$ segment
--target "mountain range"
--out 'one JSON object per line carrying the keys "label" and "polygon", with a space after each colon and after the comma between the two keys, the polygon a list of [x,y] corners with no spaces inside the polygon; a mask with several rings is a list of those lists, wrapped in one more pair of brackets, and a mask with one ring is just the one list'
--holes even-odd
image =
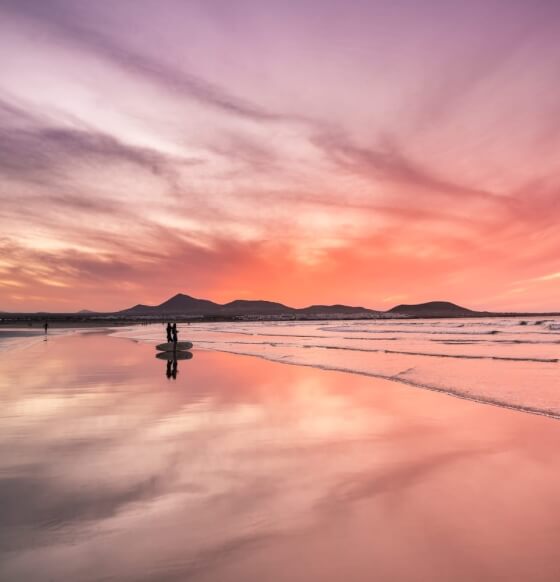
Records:
{"label": "mountain range", "polygon": [[300,317],[319,318],[324,316],[331,317],[361,317],[365,318],[388,317],[456,317],[475,316],[480,314],[449,302],[441,301],[412,305],[399,305],[385,312],[373,310],[358,306],[336,305],[314,305],[299,309],[275,302],[260,300],[235,300],[225,304],[220,304],[209,300],[196,298],[180,293],[156,306],[140,304],[118,312],[114,315],[127,316],[161,316],[168,315],[185,316],[260,317]]}
{"label": "mountain range", "polygon": [[431,302],[416,304],[402,304],[390,309],[387,313],[401,314],[411,317],[474,317],[487,312],[478,312],[462,307],[450,302],[444,301],[433,301]]}

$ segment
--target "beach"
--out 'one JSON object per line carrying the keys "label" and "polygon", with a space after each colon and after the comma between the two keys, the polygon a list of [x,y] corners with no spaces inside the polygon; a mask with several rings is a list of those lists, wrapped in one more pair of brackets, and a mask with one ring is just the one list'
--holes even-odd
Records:
{"label": "beach", "polygon": [[[284,363],[352,373],[382,379],[416,388],[436,391],[479,402],[556,417],[560,417],[560,403],[557,386],[560,369],[560,318],[535,316],[526,318],[473,318],[291,322],[259,322],[180,325],[180,332],[193,339],[199,348],[253,356]],[[162,335],[161,324],[147,327],[134,326],[113,331],[116,336],[154,343]]]}
{"label": "beach", "polygon": [[[155,358],[154,342],[161,338],[160,326],[64,334],[0,352],[0,579],[12,581],[250,581],[435,581],[510,580],[557,581],[560,572],[556,556],[560,537],[560,458],[557,452],[560,432],[553,400],[556,344],[544,343],[535,351],[533,341],[555,342],[554,330],[536,324],[522,339],[527,344],[465,345],[467,353],[445,343],[457,355],[495,355],[519,360],[453,358],[304,346],[333,341],[332,333],[369,348],[381,331],[367,332],[363,322],[336,324],[340,331],[318,330],[333,324],[313,323],[304,330],[295,326],[181,326],[180,339],[194,340],[193,359],[178,362],[177,379],[166,376],[166,362]],[[524,366],[541,381],[536,385],[508,384],[516,374],[490,376],[476,395],[504,402],[490,406],[461,393],[461,398],[381,376],[411,368],[408,358],[416,358],[416,383],[443,386],[454,373],[456,391],[472,390],[481,374],[462,366],[487,365]],[[527,324],[505,331],[495,323],[484,341],[526,332]],[[432,322],[421,333],[445,331],[449,341],[449,322]],[[383,350],[414,351],[396,339],[383,342]],[[405,328],[386,327],[388,338],[406,335]],[[539,408],[533,415],[520,407]],[[443,347],[432,341],[433,352]]]}
{"label": "beach", "polygon": [[294,2],[142,0],[112,2],[0,0],[0,573],[0,582],[560,582],[560,218],[558,121],[560,2],[298,0]]}

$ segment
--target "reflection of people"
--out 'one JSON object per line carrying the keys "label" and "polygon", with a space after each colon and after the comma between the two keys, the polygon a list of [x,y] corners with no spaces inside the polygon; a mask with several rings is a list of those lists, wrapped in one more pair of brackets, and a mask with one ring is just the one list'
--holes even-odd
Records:
{"label": "reflection of people", "polygon": [[172,328],[172,340],[174,344],[177,344],[178,339],[177,324],[175,323],[173,323]]}
{"label": "reflection of people", "polygon": [[175,380],[177,377],[178,370],[178,366],[177,359],[172,359],[174,360],[168,360],[167,362],[166,373],[167,378],[169,379],[173,378]]}
{"label": "reflection of people", "polygon": [[168,322],[167,325],[166,329],[167,337],[167,342],[170,343],[173,341],[172,338],[172,327],[170,322]]}

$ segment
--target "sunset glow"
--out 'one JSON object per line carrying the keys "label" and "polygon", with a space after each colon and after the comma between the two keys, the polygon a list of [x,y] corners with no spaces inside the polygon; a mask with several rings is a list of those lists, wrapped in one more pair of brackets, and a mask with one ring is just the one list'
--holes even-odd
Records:
{"label": "sunset glow", "polygon": [[547,311],[560,310],[560,76],[560,3],[544,0],[529,3],[515,0],[395,2],[318,0],[272,2],[252,0],[122,0],[115,2],[0,0],[0,311],[120,310],[138,303],[156,304],[179,292],[222,302],[239,298],[276,300],[294,306],[341,303],[386,310],[396,304],[447,299],[474,309]]}

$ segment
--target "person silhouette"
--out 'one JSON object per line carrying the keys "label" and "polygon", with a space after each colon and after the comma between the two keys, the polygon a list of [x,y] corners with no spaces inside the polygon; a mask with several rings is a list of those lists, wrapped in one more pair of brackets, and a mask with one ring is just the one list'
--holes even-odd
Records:
{"label": "person silhouette", "polygon": [[44,326],[45,335],[49,334],[48,333],[48,329],[49,325],[47,321],[45,322],[43,328]]}
{"label": "person silhouette", "polygon": [[170,322],[168,322],[167,325],[166,329],[167,337],[167,342],[170,343],[173,341],[172,331],[172,327]]}
{"label": "person silhouette", "polygon": [[177,344],[178,338],[177,324],[175,323],[174,322],[171,328],[172,336],[172,340],[175,345]]}
{"label": "person silhouette", "polygon": [[166,372],[166,376],[168,379],[172,379],[176,380],[178,371],[178,363],[176,358],[167,361]]}

